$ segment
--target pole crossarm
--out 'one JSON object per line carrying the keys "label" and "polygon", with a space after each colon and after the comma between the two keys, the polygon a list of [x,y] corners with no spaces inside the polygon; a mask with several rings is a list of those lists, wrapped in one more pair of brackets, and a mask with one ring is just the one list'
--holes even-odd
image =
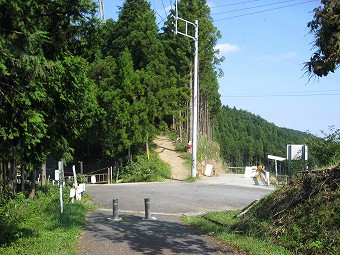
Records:
{"label": "pole crossarm", "polygon": [[[188,37],[194,40],[198,40],[199,39],[195,37],[197,36],[193,36],[188,33],[188,25],[191,25],[195,27],[195,31],[196,30],[198,26],[197,24],[186,20],[181,18],[177,17],[177,20],[179,20],[184,22],[185,24],[185,32],[180,32],[176,26],[176,30],[177,34],[180,34]],[[178,26],[178,21],[177,22],[177,26]]]}

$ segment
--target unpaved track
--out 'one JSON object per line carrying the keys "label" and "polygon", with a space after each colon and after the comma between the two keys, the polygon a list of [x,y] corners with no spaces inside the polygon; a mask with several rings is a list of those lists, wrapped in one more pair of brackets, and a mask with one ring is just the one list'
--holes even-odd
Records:
{"label": "unpaved track", "polygon": [[185,167],[183,158],[181,158],[181,154],[179,152],[175,151],[175,147],[172,142],[167,137],[163,136],[159,136],[153,141],[156,145],[156,151],[158,154],[161,160],[162,160],[170,165],[172,170],[172,179],[175,180],[184,180],[190,176],[190,169],[186,167]]}

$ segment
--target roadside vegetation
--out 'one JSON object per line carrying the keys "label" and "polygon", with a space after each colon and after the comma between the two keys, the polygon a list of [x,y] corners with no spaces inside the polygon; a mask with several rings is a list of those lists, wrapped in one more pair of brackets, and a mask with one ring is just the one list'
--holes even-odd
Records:
{"label": "roadside vegetation", "polygon": [[340,223],[340,167],[335,167],[314,171],[310,173],[302,173],[294,177],[289,184],[283,186],[254,205],[246,212],[238,217],[241,213],[233,211],[225,212],[214,212],[198,217],[184,217],[183,220],[187,223],[225,242],[227,246],[232,246],[235,250],[249,254],[340,254],[340,233],[338,227]]}
{"label": "roadside vegetation", "polygon": [[122,182],[149,182],[162,181],[165,179],[170,179],[171,175],[171,166],[159,159],[158,155],[155,152],[151,152],[149,158],[145,155],[135,155],[134,162],[127,166],[122,169],[122,174],[116,179]]}
{"label": "roadside vegetation", "polygon": [[338,226],[340,225],[340,159],[339,154],[340,130],[330,126],[330,133],[323,132],[324,138],[311,137],[308,142],[310,151],[318,161],[326,165],[336,165],[331,167],[323,167],[319,169],[306,171],[298,171],[286,185],[279,186],[276,191],[255,203],[242,211],[212,212],[196,217],[183,217],[185,222],[224,242],[235,250],[249,254],[336,254],[340,254],[340,234]]}
{"label": "roadside vegetation", "polygon": [[[104,22],[97,18],[98,5],[93,0],[65,1],[44,1],[43,5],[30,1],[5,0],[0,2],[0,183],[0,254],[76,254],[75,242],[81,231],[85,214],[90,208],[83,202],[65,203],[63,215],[59,210],[58,188],[46,184],[46,159],[52,157],[65,163],[108,158],[117,162],[122,166],[116,179],[126,182],[162,180],[170,176],[169,166],[163,164],[154,154],[149,161],[144,149],[160,130],[170,128],[178,132],[178,136],[188,138],[190,134],[190,104],[193,60],[192,55],[194,40],[174,36],[174,11],[170,11],[161,32],[156,21],[156,16],[148,0],[123,1],[117,20],[108,19]],[[198,164],[213,164],[216,170],[220,164],[220,149],[224,163],[233,166],[262,162],[269,154],[284,155],[286,144],[307,142],[311,154],[309,165],[340,164],[339,130],[333,129],[327,139],[319,139],[304,133],[289,130],[277,129],[269,123],[245,112],[239,112],[226,106],[221,107],[218,79],[221,72],[219,65],[223,60],[215,49],[221,34],[213,24],[207,1],[180,0],[179,4],[180,16],[190,20],[198,20],[200,25],[199,48],[205,48],[200,53],[198,128],[201,136],[198,151]],[[339,234],[329,226],[339,225],[339,182],[337,176],[332,183],[331,172],[326,171],[329,176],[314,177],[310,174],[298,177],[289,184],[262,201],[230,227],[238,236],[244,236],[247,244],[254,239],[253,235],[285,247],[296,253],[320,254],[339,252]],[[339,65],[338,28],[339,0],[322,0],[323,6],[315,10],[315,19],[307,25],[315,36],[316,52],[306,66],[307,73],[322,77],[336,70]],[[178,149],[186,152],[188,139],[183,139]],[[274,213],[265,209],[273,205],[283,210]],[[36,178],[40,173],[42,187],[36,187]],[[64,196],[68,198],[68,190],[64,189]],[[310,232],[305,231],[307,223],[310,228]],[[284,192],[292,195],[285,199]],[[208,233],[222,232],[213,230]]]}
{"label": "roadside vegetation", "polygon": [[26,195],[20,192],[12,199],[7,199],[3,198],[0,202],[0,254],[14,255],[23,254],[77,254],[77,243],[85,222],[85,215],[92,207],[88,205],[89,199],[85,194],[81,201],[77,201],[73,203],[66,201],[69,196],[69,187],[63,188],[64,206],[63,214],[60,212],[59,195],[59,186],[46,185],[44,188],[38,188],[34,199],[26,199]]}
{"label": "roadside vegetation", "polygon": [[[220,147],[219,143],[213,140],[209,139],[206,135],[199,136],[197,147],[197,161],[198,173],[202,175],[204,171],[204,167],[208,164],[213,165],[215,172],[220,173],[225,172],[225,166],[220,154]],[[168,130],[166,134],[174,143],[176,150],[177,151],[182,153],[182,157],[185,159],[185,163],[186,167],[191,168],[192,155],[189,150],[189,146],[186,137],[182,139],[182,141],[179,140],[176,133]],[[188,178],[187,181],[191,182],[197,178]]]}
{"label": "roadside vegetation", "polygon": [[212,236],[223,242],[230,250],[236,253],[248,254],[255,255],[259,255],[268,254],[272,255],[293,254],[283,247],[275,244],[269,243],[265,240],[262,240],[255,237],[245,235],[235,232],[232,228],[233,225],[239,222],[239,219],[234,217],[240,212],[238,211],[227,211],[223,212],[210,212],[202,216],[186,216],[182,218],[184,222],[202,231],[210,236]]}

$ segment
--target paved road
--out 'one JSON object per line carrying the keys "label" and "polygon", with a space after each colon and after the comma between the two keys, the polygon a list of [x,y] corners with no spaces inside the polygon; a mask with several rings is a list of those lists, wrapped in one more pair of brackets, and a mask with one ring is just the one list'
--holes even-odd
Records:
{"label": "paved road", "polygon": [[[274,189],[259,185],[251,179],[246,179],[241,175],[221,175],[217,177],[210,177],[195,183],[174,182],[154,183],[121,184],[105,185],[87,185],[87,192],[94,197],[97,204],[101,205],[101,209],[89,215],[84,234],[80,240],[79,249],[79,254],[201,254],[232,254],[227,248],[218,244],[213,240],[180,223],[180,215],[200,214],[204,212],[237,209],[241,209],[256,199],[260,198],[272,192]],[[158,220],[143,221],[144,213],[144,198],[150,198],[151,204],[151,215]],[[119,214],[123,221],[112,221],[112,199],[118,199]]]}
{"label": "paved road", "polygon": [[137,212],[144,212],[144,198],[150,198],[152,211],[153,213],[162,214],[185,214],[236,209],[241,209],[253,201],[271,192],[273,188],[268,188],[264,186],[255,186],[253,180],[244,178],[242,175],[221,175],[223,176],[206,178],[200,182],[191,183],[181,182],[145,183],[122,184],[102,185],[87,185],[87,191],[96,198],[96,203],[101,205],[102,208],[112,210],[112,203],[113,199],[118,199],[118,207],[120,211]]}

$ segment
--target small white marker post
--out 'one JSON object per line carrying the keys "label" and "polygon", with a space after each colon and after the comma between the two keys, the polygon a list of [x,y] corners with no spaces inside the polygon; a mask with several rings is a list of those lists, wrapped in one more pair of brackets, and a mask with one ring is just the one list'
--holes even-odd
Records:
{"label": "small white marker post", "polygon": [[60,198],[60,208],[62,214],[63,212],[63,198],[62,191],[64,179],[64,175],[63,162],[61,161],[58,162],[59,178],[59,182]]}

